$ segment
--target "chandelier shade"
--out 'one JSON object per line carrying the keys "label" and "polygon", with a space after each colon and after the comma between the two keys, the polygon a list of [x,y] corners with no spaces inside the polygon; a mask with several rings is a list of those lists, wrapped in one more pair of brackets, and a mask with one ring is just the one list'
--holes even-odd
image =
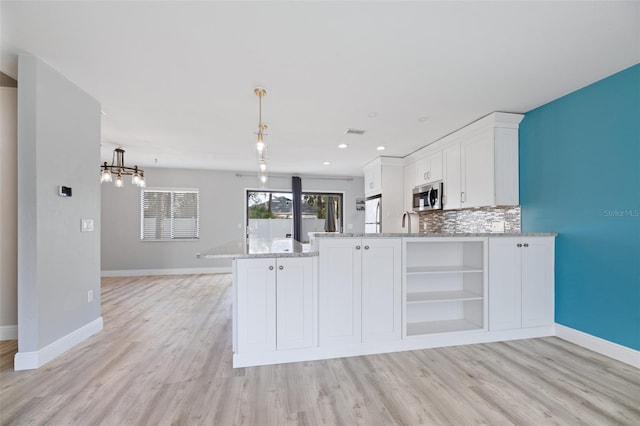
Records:
{"label": "chandelier shade", "polygon": [[113,181],[116,187],[121,187],[124,185],[122,176],[132,176],[132,183],[140,187],[146,187],[146,182],[144,176],[144,171],[137,166],[131,167],[125,166],[124,159],[125,150],[119,147],[113,150],[113,156],[111,164],[105,161],[100,167],[101,173],[101,183]]}
{"label": "chandelier shade", "polygon": [[266,149],[266,145],[264,141],[265,130],[268,129],[266,125],[262,123],[262,99],[266,94],[266,90],[263,88],[255,88],[254,93],[259,99],[259,106],[258,127],[256,147],[259,157],[259,175],[260,181],[264,184],[267,180],[267,167],[265,155]]}

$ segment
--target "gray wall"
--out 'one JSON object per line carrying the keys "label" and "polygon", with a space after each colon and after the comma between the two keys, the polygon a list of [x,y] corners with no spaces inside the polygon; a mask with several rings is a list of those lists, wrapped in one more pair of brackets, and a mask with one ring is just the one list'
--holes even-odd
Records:
{"label": "gray wall", "polygon": [[[99,318],[100,314],[100,190],[98,176],[100,133],[100,106],[98,102],[36,57],[20,55],[19,59],[18,122],[18,312],[19,352],[36,351]],[[82,217],[95,220],[95,232],[80,233]],[[58,195],[58,185],[73,187],[73,196],[64,198]],[[87,292],[92,289],[95,297],[92,303],[87,303]]]}
{"label": "gray wall", "polygon": [[[230,267],[230,260],[197,259],[196,254],[231,241],[238,241],[243,238],[245,214],[245,189],[261,189],[256,176],[236,176],[235,172],[177,169],[145,168],[145,179],[149,188],[198,188],[200,192],[201,235],[199,241],[140,242],[140,189],[126,179],[124,188],[115,188],[112,183],[102,183],[102,271],[111,271]],[[351,180],[306,178],[302,175],[302,191],[327,191],[344,192],[345,218],[345,231],[364,232],[364,213],[355,209],[355,199],[364,197],[362,177],[355,177]],[[264,189],[291,190],[291,177],[271,177]],[[352,230],[347,229],[348,224],[352,225]]]}
{"label": "gray wall", "polygon": [[[17,164],[17,88],[0,87],[0,339],[14,338],[15,330],[17,323]],[[4,335],[1,330],[12,329],[11,333]]]}

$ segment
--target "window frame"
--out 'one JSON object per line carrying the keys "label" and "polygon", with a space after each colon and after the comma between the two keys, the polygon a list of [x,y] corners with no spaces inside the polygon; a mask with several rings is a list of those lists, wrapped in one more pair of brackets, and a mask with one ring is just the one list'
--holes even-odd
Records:
{"label": "window frame", "polygon": [[[245,188],[244,193],[244,221],[245,231],[244,233],[245,241],[248,241],[249,237],[249,222],[250,218],[249,207],[249,193],[255,192],[264,193],[273,193],[292,194],[292,189],[287,189]],[[335,196],[339,197],[339,203],[338,208],[341,213],[338,223],[340,229],[339,233],[345,233],[345,225],[344,208],[346,195],[344,191],[332,190],[304,190],[301,194],[303,198],[306,195],[312,195]],[[292,224],[293,227],[293,218],[291,218]]]}
{"label": "window frame", "polygon": [[[200,241],[200,199],[199,188],[144,188],[140,190],[140,232],[139,237],[141,242],[166,242],[189,241]],[[170,238],[144,238],[144,229],[145,211],[144,207],[145,197],[145,193],[170,193],[170,207],[171,211],[170,224]],[[175,207],[174,202],[175,198],[175,194],[185,194],[187,193],[195,193],[196,195],[195,237],[183,238],[174,238],[175,220]]]}

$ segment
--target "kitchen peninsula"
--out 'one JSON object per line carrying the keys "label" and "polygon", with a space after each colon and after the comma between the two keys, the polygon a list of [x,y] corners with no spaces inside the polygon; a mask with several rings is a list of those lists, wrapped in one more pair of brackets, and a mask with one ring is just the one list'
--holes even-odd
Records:
{"label": "kitchen peninsula", "polygon": [[309,247],[287,239],[251,242],[244,250],[237,250],[237,246],[205,253],[203,257],[233,257],[233,366],[238,367],[322,359],[554,335],[554,233],[408,234],[355,234],[315,233]]}

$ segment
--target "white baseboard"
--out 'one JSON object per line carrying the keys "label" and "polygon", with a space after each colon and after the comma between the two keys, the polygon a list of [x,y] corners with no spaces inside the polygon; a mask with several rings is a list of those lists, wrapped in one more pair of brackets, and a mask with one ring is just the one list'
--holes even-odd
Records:
{"label": "white baseboard", "polygon": [[18,338],[18,332],[17,325],[12,325],[8,326],[0,326],[0,341],[13,340],[17,340]]}
{"label": "white baseboard", "polygon": [[140,276],[176,275],[203,274],[230,274],[233,268],[229,267],[214,267],[192,268],[155,269],[123,270],[105,270],[101,271],[101,277],[117,277]]}
{"label": "white baseboard", "polygon": [[399,335],[396,340],[335,346],[315,347],[267,352],[238,354],[234,352],[233,359],[233,368],[326,359],[387,353],[452,346],[495,342],[500,341],[524,339],[551,336],[555,335],[553,325],[526,329],[520,329],[493,331],[477,330],[417,336],[401,339]]}
{"label": "white baseboard", "polygon": [[37,351],[27,352],[17,352],[14,359],[14,369],[17,371],[24,370],[37,369],[66,351],[76,345],[102,330],[103,326],[103,320],[101,316],[99,318],[57,340]]}
{"label": "white baseboard", "polygon": [[635,350],[597,337],[571,328],[560,324],[555,323],[555,332],[557,337],[619,361],[640,369],[640,351]]}

